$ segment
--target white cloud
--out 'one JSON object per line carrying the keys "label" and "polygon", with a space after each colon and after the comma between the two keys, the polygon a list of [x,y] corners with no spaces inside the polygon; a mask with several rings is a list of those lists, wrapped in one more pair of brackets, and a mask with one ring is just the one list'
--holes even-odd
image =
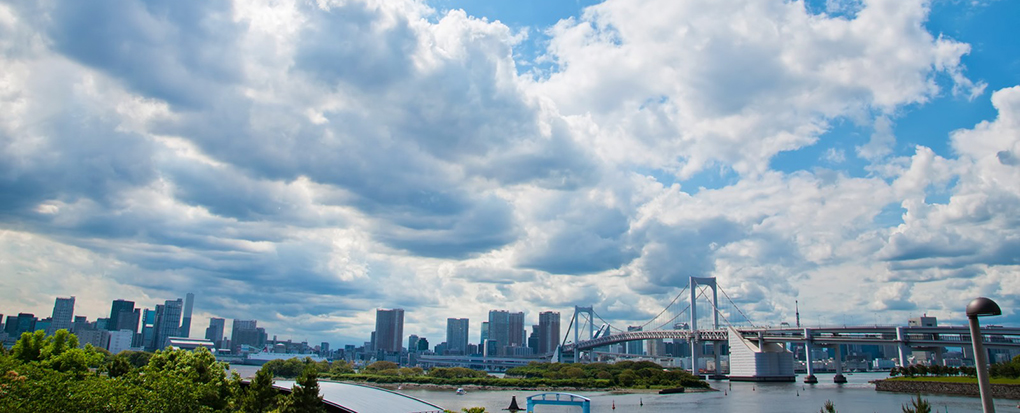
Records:
{"label": "white cloud", "polygon": [[[860,314],[862,307],[899,315],[951,282],[966,291],[1012,291],[1009,275],[1016,271],[1020,87],[992,94],[999,118],[952,134],[952,158],[918,146],[911,157],[897,156],[892,122],[903,108],[939,97],[934,76],[948,75],[960,95],[979,96],[984,84],[967,79],[960,59],[971,47],[925,31],[925,1],[830,2],[833,15],[810,13],[801,2],[673,1],[637,3],[612,0],[551,28],[548,55],[558,66],[546,77],[520,76],[512,55],[522,33],[456,10],[441,15],[417,2],[365,1],[334,2],[264,1],[208,5],[153,4],[151,8],[102,5],[86,10],[57,1],[0,6],[0,229],[0,255],[5,311],[49,308],[53,295],[76,295],[91,318],[112,298],[133,298],[147,306],[194,290],[202,316],[255,318],[284,337],[366,341],[375,307],[406,307],[410,332],[442,336],[437,320],[458,315],[480,320],[489,309],[558,310],[567,318],[571,305],[590,305],[613,322],[633,323],[654,315],[692,276],[715,276],[756,322],[791,317],[793,299],[818,310],[852,283],[859,286],[841,311]],[[832,168],[783,174],[769,168],[774,155],[825,140],[831,122],[875,124],[872,140],[856,149],[873,175],[856,177]],[[690,177],[708,168],[733,169],[738,175],[732,185],[697,191],[651,178]],[[890,204],[903,206],[902,225],[890,228],[879,219]],[[822,158],[838,168],[847,160],[843,145],[830,145]],[[928,201],[933,190],[951,194],[948,204]],[[106,31],[79,31],[93,17]],[[10,287],[30,270],[33,284]],[[934,304],[950,309],[949,297]]]}

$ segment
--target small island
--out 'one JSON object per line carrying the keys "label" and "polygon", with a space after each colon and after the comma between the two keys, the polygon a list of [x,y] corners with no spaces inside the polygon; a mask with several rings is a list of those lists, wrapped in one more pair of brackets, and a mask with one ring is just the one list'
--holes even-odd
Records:
{"label": "small island", "polygon": [[[895,368],[890,371],[890,378],[872,381],[878,391],[882,391],[919,394],[938,394],[972,396],[976,397],[980,395],[977,382],[975,368],[966,366],[958,367],[914,365],[907,367]],[[989,368],[992,396],[996,398],[1020,399],[1020,355],[1008,362],[992,364]]]}
{"label": "small island", "polygon": [[[319,366],[320,375],[338,381],[359,382],[388,387],[402,386],[406,388],[438,388],[556,390],[582,391],[587,390],[650,391],[685,389],[695,390],[710,390],[708,383],[681,369],[668,369],[649,361],[625,361],[612,364],[600,363],[580,364],[533,362],[525,366],[508,369],[503,377],[494,377],[485,372],[460,367],[434,368],[426,371],[418,367],[400,367],[395,363],[387,361],[375,362],[358,371],[344,361],[335,361],[331,364],[323,363]],[[267,369],[275,376],[288,377],[299,373],[308,360],[291,359],[287,360],[275,360],[265,364],[262,368]]]}

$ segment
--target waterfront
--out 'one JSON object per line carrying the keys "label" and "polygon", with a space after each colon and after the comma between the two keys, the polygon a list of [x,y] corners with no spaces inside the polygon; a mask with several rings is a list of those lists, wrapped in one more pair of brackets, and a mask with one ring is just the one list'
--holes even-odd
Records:
{"label": "waterfront", "polygon": [[[638,411],[651,413],[685,411],[758,413],[818,412],[826,400],[832,400],[839,412],[899,412],[902,405],[909,402],[911,394],[877,392],[869,381],[888,377],[888,372],[871,373],[856,373],[847,375],[848,383],[839,386],[832,382],[833,374],[817,374],[819,385],[804,385],[802,374],[796,383],[764,383],[708,381],[716,391],[667,395],[659,395],[654,392],[640,393],[574,392],[592,399],[592,412],[611,412],[614,403],[618,412]],[[459,412],[462,408],[480,406],[486,408],[488,412],[501,412],[508,406],[512,396],[517,396],[518,402],[523,408],[527,396],[542,392],[531,390],[475,390],[459,396],[452,390],[403,389],[398,392]],[[980,398],[972,397],[933,395],[923,395],[933,406],[935,412],[981,412]],[[560,406],[543,406],[536,407],[536,413],[576,413],[580,409]],[[995,403],[998,412],[1020,411],[1016,400],[999,399]],[[259,366],[230,366],[244,378],[254,375]]]}
{"label": "waterfront", "polygon": [[[827,399],[832,401],[839,412],[899,412],[903,404],[908,403],[912,396],[908,394],[877,392],[868,381],[888,377],[888,373],[856,373],[847,376],[849,383],[841,385],[832,384],[832,374],[818,374],[820,384],[804,386],[800,375],[797,383],[759,383],[737,382],[719,381],[710,381],[712,387],[720,391],[666,395],[654,393],[618,394],[606,392],[576,392],[592,399],[592,412],[611,412],[614,403],[618,412],[675,412],[679,411],[765,413],[818,412]],[[516,396],[520,405],[524,407],[526,397],[541,392],[528,390],[500,391],[471,391],[459,397],[453,391],[417,390],[401,390],[402,393],[431,402],[454,411],[467,407],[481,406],[492,412],[504,411],[512,396]],[[982,412],[979,398],[932,395],[924,395],[936,412]],[[580,412],[578,408],[545,405],[536,407],[536,413]],[[999,412],[1017,411],[1017,400],[996,400],[996,407]]]}

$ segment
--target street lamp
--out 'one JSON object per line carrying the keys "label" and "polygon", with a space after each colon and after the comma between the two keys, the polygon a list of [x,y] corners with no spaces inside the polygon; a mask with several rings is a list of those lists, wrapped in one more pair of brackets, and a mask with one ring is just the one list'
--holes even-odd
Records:
{"label": "street lamp", "polygon": [[983,297],[979,297],[970,302],[966,308],[966,313],[969,320],[969,324],[971,335],[980,395],[982,400],[983,409],[984,413],[995,413],[994,406],[992,402],[991,390],[989,380],[987,354],[984,349],[978,318],[980,316],[994,316],[1001,315],[1001,310],[997,304],[990,299]]}

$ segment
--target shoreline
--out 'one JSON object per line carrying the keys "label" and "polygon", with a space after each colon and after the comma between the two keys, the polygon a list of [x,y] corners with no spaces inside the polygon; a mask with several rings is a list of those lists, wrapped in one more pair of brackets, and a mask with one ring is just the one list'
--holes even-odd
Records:
{"label": "shoreline", "polygon": [[[897,380],[881,379],[868,382],[874,384],[876,391],[899,393],[928,394],[960,396],[981,397],[977,382],[969,383],[911,380]],[[993,384],[991,386],[992,397],[1006,399],[1020,400],[1020,385],[1014,384]]]}
{"label": "shoreline", "polygon": [[[614,394],[657,394],[661,389],[637,389],[615,388],[590,388],[568,387],[528,387],[476,385],[470,384],[462,385],[407,383],[379,383],[344,381],[350,383],[363,384],[394,391],[401,390],[453,391],[460,389],[467,391],[502,391],[506,390],[517,391],[538,391],[561,392],[604,392]],[[719,391],[713,388],[697,388],[685,387],[685,393],[697,393]]]}

